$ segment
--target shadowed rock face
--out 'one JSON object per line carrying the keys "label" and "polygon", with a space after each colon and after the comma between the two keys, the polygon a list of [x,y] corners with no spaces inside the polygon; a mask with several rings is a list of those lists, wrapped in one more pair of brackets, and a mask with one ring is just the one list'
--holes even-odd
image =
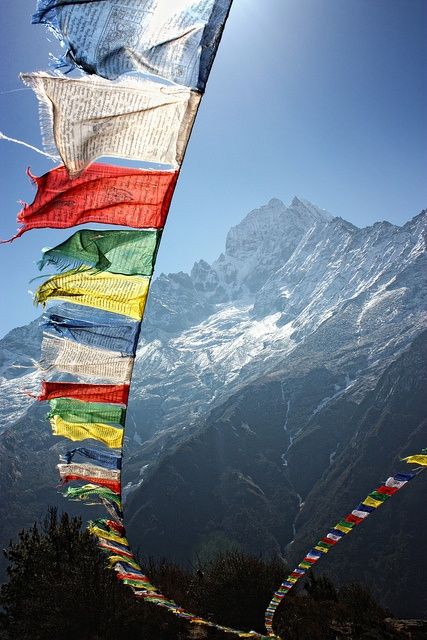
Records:
{"label": "shadowed rock face", "polygon": [[[296,556],[328,527],[388,473],[399,455],[425,444],[417,433],[423,434],[419,385],[424,366],[418,355],[424,347],[426,269],[425,248],[426,211],[400,228],[383,221],[362,230],[297,197],[287,207],[277,199],[251,213],[227,235],[225,252],[212,264],[199,260],[190,273],[162,274],[153,282],[138,351],[127,428],[125,477],[130,537],[144,552],[189,559],[235,544],[251,551]],[[54,496],[56,455],[65,446],[49,435],[43,409],[21,392],[39,388],[38,374],[29,367],[38,356],[41,330],[34,323],[11,332],[0,343],[0,425],[0,451],[7,461],[0,483],[8,504],[21,503],[15,510],[0,506],[5,538],[32,520]],[[410,538],[404,519],[413,519],[420,506],[420,489],[406,489],[414,497],[400,502],[403,521],[387,524],[389,533],[397,527],[401,549]],[[337,550],[336,566],[325,561],[341,578],[353,566],[356,580],[361,558]],[[372,579],[382,588],[392,580],[392,571],[379,564]],[[385,547],[378,539],[372,548],[362,545],[364,562],[370,567],[369,553],[382,554]],[[411,603],[415,613],[421,602],[414,589]],[[398,558],[393,556],[393,568],[405,573]],[[407,568],[405,593],[412,593]],[[380,432],[381,446],[370,446]],[[405,562],[414,561],[409,550]],[[391,591],[384,597],[392,603]]]}
{"label": "shadowed rock face", "polygon": [[[427,431],[425,405],[427,338],[426,332],[383,373],[374,389],[358,404],[346,393],[320,408],[318,400],[331,385],[332,379],[326,368],[293,379],[286,372],[278,371],[269,380],[248,385],[211,413],[197,434],[161,460],[144,481],[129,497],[127,511],[131,540],[148,555],[166,555],[182,561],[208,556],[220,549],[236,546],[248,552],[284,555],[291,564],[299,561],[313,544],[362,499],[399,467],[399,457],[424,447]],[[342,582],[358,581],[370,586],[382,603],[401,616],[424,615],[426,600],[423,578],[427,563],[422,553],[425,522],[423,499],[427,486],[427,475],[416,479],[347,538],[322,561],[319,570]],[[288,397],[298,403],[299,411],[291,414]],[[295,437],[286,437],[299,424]]]}

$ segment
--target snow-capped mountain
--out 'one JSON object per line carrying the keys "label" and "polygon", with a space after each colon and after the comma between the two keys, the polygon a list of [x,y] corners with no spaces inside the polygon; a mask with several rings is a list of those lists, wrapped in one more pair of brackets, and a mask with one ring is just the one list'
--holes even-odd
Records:
{"label": "snow-capped mountain", "polygon": [[[152,284],[138,350],[128,419],[125,469],[131,529],[152,553],[165,553],[169,543],[167,527],[182,528],[184,536],[177,557],[182,559],[224,538],[239,544],[251,539],[250,550],[268,550],[283,554],[300,529],[309,532],[311,520],[303,511],[317,483],[344,464],[347,448],[362,446],[371,432],[358,411],[378,395],[384,406],[406,386],[410,368],[408,356],[425,328],[426,259],[425,248],[427,214],[425,210],[401,228],[382,221],[362,230],[300,198],[294,198],[288,207],[276,199],[250,213],[228,233],[224,253],[211,265],[201,259],[189,273],[161,274]],[[0,343],[0,452],[8,461],[0,480],[1,490],[15,498],[26,491],[27,513],[11,518],[7,510],[0,512],[9,537],[18,524],[25,525],[46,500],[48,482],[56,483],[54,466],[45,469],[42,462],[62,447],[49,433],[42,409],[25,392],[37,393],[39,375],[33,364],[38,358],[40,331],[36,322],[10,332]],[[25,484],[31,452],[35,447],[43,491],[34,483],[30,490]],[[393,433],[393,457],[408,445],[416,428],[410,423],[405,437]],[[205,461],[211,450],[215,464],[208,483]],[[180,501],[180,516],[168,505],[167,496]],[[196,520],[190,504],[182,502],[183,495],[191,495],[198,512]],[[206,513],[196,487],[213,503]],[[182,482],[185,488],[177,498],[174,487]],[[308,456],[311,465],[301,474],[301,465]],[[245,520],[239,507],[242,500],[249,515]],[[159,507],[158,486],[164,489],[161,502],[165,510]],[[387,384],[397,366],[396,383]],[[215,530],[214,542],[205,531]],[[152,533],[157,542],[150,547]]]}
{"label": "snow-capped mountain", "polygon": [[[289,207],[276,199],[249,214],[227,234],[225,251],[211,266],[203,261],[196,262],[191,273],[161,274],[153,283],[145,316],[133,382],[134,406],[143,403],[146,419],[137,428],[138,438],[169,427],[188,426],[192,416],[198,418],[206,413],[209,406],[252,377],[262,375],[297,349],[301,351],[306,339],[320,328],[320,335],[331,332],[319,349],[334,350],[349,338],[365,359],[365,371],[374,381],[389,362],[421,329],[423,322],[423,300],[426,212],[401,227],[382,221],[362,230],[339,218],[334,218],[305,200],[295,197]],[[24,414],[33,402],[22,391],[36,391],[39,377],[33,365],[38,356],[39,330],[36,322],[10,332],[0,343],[1,405],[0,424],[3,428]],[[339,328],[335,327],[335,315],[340,314]]]}
{"label": "snow-capped mountain", "polygon": [[[225,252],[211,265],[201,261],[195,264],[190,274],[162,275],[154,282],[143,328],[134,380],[134,408],[145,406],[141,436],[167,428],[187,427],[191,419],[200,419],[211,406],[251,379],[265,375],[285,361],[292,368],[314,347],[317,358],[333,359],[344,345],[348,351],[335,366],[354,389],[372,387],[385,367],[422,329],[425,317],[425,243],[426,213],[421,214],[401,228],[383,221],[365,229],[359,229],[339,218],[332,218],[323,211],[295,197],[288,208],[277,199],[252,212],[228,234]],[[346,357],[352,364],[357,351],[358,371],[346,369]],[[303,347],[311,335],[310,346]]]}

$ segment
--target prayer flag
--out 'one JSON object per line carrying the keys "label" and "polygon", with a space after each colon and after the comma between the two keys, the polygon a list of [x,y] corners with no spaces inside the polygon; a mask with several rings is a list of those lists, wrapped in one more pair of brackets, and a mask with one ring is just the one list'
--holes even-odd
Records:
{"label": "prayer flag", "polygon": [[57,274],[45,281],[37,290],[34,297],[36,304],[44,304],[50,300],[62,300],[100,309],[127,316],[137,320],[142,318],[149,287],[150,279],[145,277],[133,276],[125,276],[104,272],[98,272],[91,270],[72,270],[61,274]]}
{"label": "prayer flag", "polygon": [[383,485],[378,488],[377,488],[376,492],[380,494],[385,494],[389,496],[393,495],[400,489],[397,487],[391,487],[384,485]]}
{"label": "prayer flag", "polygon": [[360,511],[356,509],[351,512],[354,517],[359,518],[362,520],[368,517],[369,513],[365,511]]}
{"label": "prayer flag", "polygon": [[100,271],[107,271],[115,274],[148,276],[152,275],[161,236],[161,230],[97,230],[85,229],[76,232],[64,242],[51,249],[45,249],[39,264],[40,270],[47,265],[62,269],[88,266]]}
{"label": "prayer flag", "polygon": [[[101,548],[127,558],[132,558],[133,555],[129,548],[113,542],[109,540],[99,539],[98,542],[98,546]],[[68,497],[68,494],[63,494]]]}
{"label": "prayer flag", "polygon": [[57,415],[69,422],[97,422],[114,423],[118,425],[125,426],[126,409],[119,405],[100,403],[91,403],[69,398],[57,398],[49,401],[50,407],[49,418]]}
{"label": "prayer flag", "polygon": [[344,533],[344,534],[348,534],[351,530],[351,527],[347,527],[342,525],[338,523],[339,524],[335,525],[335,529]]}
{"label": "prayer flag", "polygon": [[77,453],[82,456],[98,462],[102,464],[107,468],[120,470],[122,465],[122,457],[109,452],[88,447],[77,447],[62,454],[61,458],[65,463],[70,464]]}
{"label": "prayer flag", "polygon": [[417,464],[423,466],[427,466],[427,454],[418,454],[420,455],[415,455],[404,458],[403,460],[408,463],[413,464]]}
{"label": "prayer flag", "polygon": [[124,433],[123,429],[118,428],[113,426],[101,423],[80,423],[68,422],[64,420],[59,416],[55,416],[50,419],[53,435],[63,436],[73,441],[80,441],[88,439],[98,440],[110,448],[119,448],[122,446]]}
{"label": "prayer flag", "polygon": [[94,379],[122,384],[129,383],[133,367],[134,359],[116,352],[92,348],[64,339],[44,335],[42,342],[42,353],[39,365],[42,371],[53,373],[59,372],[72,374],[81,378],[90,378],[95,383]]}
{"label": "prayer flag", "polygon": [[90,166],[77,177],[71,180],[63,164],[38,178],[27,172],[38,189],[33,204],[26,204],[18,215],[17,220],[22,225],[11,241],[31,229],[40,228],[67,228],[93,222],[139,228],[151,228],[160,229],[164,227],[178,176],[178,171],[158,171],[127,168],[107,164],[95,163]]}
{"label": "prayer flag", "polygon": [[120,471],[108,470],[93,464],[84,464],[73,463],[69,464],[58,464],[58,469],[62,482],[66,483],[77,480],[81,480],[107,487],[116,494],[120,494]]}
{"label": "prayer flag", "polygon": [[40,401],[50,400],[54,398],[65,397],[78,399],[89,402],[106,402],[127,405],[129,394],[129,385],[96,385],[65,382],[53,382],[43,381],[42,384],[41,392],[37,399]]}
{"label": "prayer flag", "polygon": [[369,496],[367,496],[363,502],[363,504],[375,508],[379,507],[383,503],[381,500],[377,500]]}
{"label": "prayer flag", "polygon": [[55,306],[44,313],[41,324],[45,329],[44,333],[59,338],[65,338],[90,347],[115,351],[129,355],[135,355],[140,328],[139,322],[127,316],[73,303],[62,303]]}
{"label": "prayer flag", "polygon": [[114,82],[95,76],[76,78],[50,75],[42,72],[21,75],[25,84],[33,88],[40,103],[40,114],[44,145],[47,150],[57,149],[72,179],[77,176],[92,162],[103,155],[165,165],[177,170],[181,164],[200,100],[200,94],[179,85],[164,84],[144,78],[129,78]]}
{"label": "prayer flag", "polygon": [[375,490],[369,494],[369,497],[373,498],[375,500],[382,502],[384,502],[389,499],[390,495],[389,495],[386,493],[379,492],[378,490]]}
{"label": "prayer flag", "polygon": [[126,561],[124,561],[122,556],[110,556],[108,559],[109,563],[113,566],[119,563],[127,565],[133,569],[135,570],[139,570],[140,569],[140,565],[133,559],[126,559]]}
{"label": "prayer flag", "polygon": [[38,0],[36,13],[33,17],[33,23],[43,23],[48,25],[66,49],[66,53],[56,66],[72,68],[78,65],[87,73],[114,79],[125,73],[136,72],[155,74],[176,83],[204,90],[224,25],[232,0],[131,0],[106,0],[81,3],[74,0]]}

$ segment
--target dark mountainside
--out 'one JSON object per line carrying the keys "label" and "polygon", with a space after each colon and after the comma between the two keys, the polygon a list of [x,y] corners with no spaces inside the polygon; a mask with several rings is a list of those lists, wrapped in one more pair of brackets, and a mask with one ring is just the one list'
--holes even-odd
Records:
{"label": "dark mountainside", "polygon": [[[254,385],[237,394],[210,415],[199,435],[164,458],[152,475],[129,498],[127,513],[131,541],[147,555],[165,556],[182,561],[204,557],[234,546],[248,553],[284,554],[289,563],[298,563],[313,544],[399,465],[400,455],[422,450],[426,436],[425,404],[427,340],[427,331],[415,341],[411,348],[386,370],[375,388],[359,406],[341,400],[317,415],[310,428],[293,446],[285,468],[276,445],[283,430],[284,401],[282,394],[283,379]],[[343,582],[358,581],[372,586],[379,600],[401,616],[425,616],[427,600],[423,577],[427,568],[424,546],[426,477],[420,476],[322,560],[320,570]],[[286,386],[288,390],[306,397],[321,392],[322,370]],[[329,453],[334,447],[342,450],[329,468]],[[294,534],[292,528],[293,518],[283,517],[287,513],[297,514]],[[285,550],[284,541],[296,540]],[[401,593],[404,584],[405,598]]]}
{"label": "dark mountainside", "polygon": [[[427,445],[426,411],[422,396],[425,387],[426,211],[399,228],[384,221],[362,230],[340,218],[332,218],[309,202],[295,198],[288,207],[276,199],[249,214],[228,233],[225,252],[211,265],[199,260],[190,274],[161,274],[153,283],[137,356],[127,431],[125,471],[126,517],[131,541],[145,556],[154,554],[183,561],[211,558],[216,551],[237,547],[253,553],[278,554],[295,562],[325,531],[398,467],[398,459]],[[39,374],[28,366],[38,357],[40,330],[36,323],[11,331],[0,343],[0,457],[0,489],[5,499],[0,505],[2,546],[44,512],[47,504],[55,504],[86,519],[97,515],[95,510],[65,501],[56,491],[56,461],[67,444],[49,435],[45,406],[37,406],[23,391],[38,392]],[[369,581],[381,603],[403,616],[426,616],[426,595],[421,575],[427,570],[423,542],[426,478],[417,478],[322,561],[321,570],[340,580]]]}

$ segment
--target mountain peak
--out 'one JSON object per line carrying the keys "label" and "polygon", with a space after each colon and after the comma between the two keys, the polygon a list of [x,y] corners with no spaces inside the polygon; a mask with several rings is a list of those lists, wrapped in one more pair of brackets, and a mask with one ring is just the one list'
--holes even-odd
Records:
{"label": "mountain peak", "polygon": [[302,197],[298,196],[294,196],[288,209],[295,209],[301,212],[309,213],[311,218],[313,218],[317,221],[321,221],[326,222],[331,220],[334,217],[325,210],[320,208],[316,205],[312,203],[308,200]]}
{"label": "mountain peak", "polygon": [[282,200],[281,200],[277,198],[271,198],[269,201],[267,206],[270,208],[274,208],[278,207],[282,208],[285,206]]}

